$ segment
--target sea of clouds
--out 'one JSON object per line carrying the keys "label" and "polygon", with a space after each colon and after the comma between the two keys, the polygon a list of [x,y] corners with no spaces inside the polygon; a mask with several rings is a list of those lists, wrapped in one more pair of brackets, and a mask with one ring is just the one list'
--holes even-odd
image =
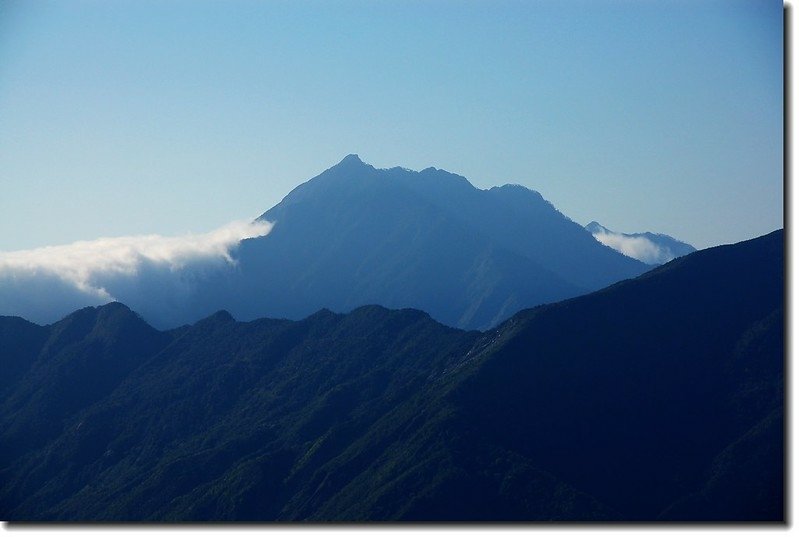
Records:
{"label": "sea of clouds", "polygon": [[648,264],[657,265],[665,263],[675,258],[674,253],[667,247],[659,245],[648,238],[644,236],[629,235],[608,230],[600,230],[593,233],[594,237],[603,244],[610,247],[623,254]]}
{"label": "sea of clouds", "polygon": [[164,328],[187,322],[187,312],[210,313],[216,305],[208,297],[214,293],[197,293],[205,285],[218,285],[236,266],[234,252],[242,240],[267,235],[273,227],[268,221],[234,221],[209,233],[174,236],[148,235],[104,238],[20,251],[0,252],[0,315],[16,315],[38,323],[51,323],[81,307],[98,305],[114,301],[122,302],[141,314],[156,327]]}

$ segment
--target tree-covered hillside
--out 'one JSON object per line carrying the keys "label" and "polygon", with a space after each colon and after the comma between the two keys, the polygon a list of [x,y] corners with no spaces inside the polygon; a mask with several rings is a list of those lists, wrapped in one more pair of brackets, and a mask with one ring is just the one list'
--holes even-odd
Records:
{"label": "tree-covered hillside", "polygon": [[373,521],[378,520],[783,520],[784,312],[783,232],[753,240],[690,254],[639,277],[586,296],[521,312],[490,332],[466,332],[441,325],[422,312],[367,306],[342,315],[321,311],[301,321],[265,319],[240,323],[224,312],[169,332],[157,332],[121,303],[81,310],[44,328],[16,318],[0,317],[0,357],[5,372],[0,407],[0,518],[7,520],[323,520]]}

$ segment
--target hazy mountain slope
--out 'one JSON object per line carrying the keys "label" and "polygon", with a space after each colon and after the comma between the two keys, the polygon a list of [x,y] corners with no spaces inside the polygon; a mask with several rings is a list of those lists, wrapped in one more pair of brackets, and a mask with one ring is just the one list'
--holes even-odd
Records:
{"label": "hazy mountain slope", "polygon": [[442,323],[467,328],[489,328],[522,308],[571,297],[644,272],[647,267],[597,243],[578,225],[567,219],[536,193],[520,187],[506,187],[484,191],[476,189],[463,178],[434,168],[417,173],[399,168],[376,170],[353,155],[301,186],[260,217],[276,224],[268,236],[243,242],[238,253],[240,272],[228,308],[238,317],[247,319],[265,315],[298,318],[324,306],[343,312],[362,304],[377,303],[391,308],[410,307],[425,310]]}
{"label": "hazy mountain slope", "polygon": [[234,315],[245,319],[265,315],[298,318],[324,307],[346,312],[362,304],[375,303],[394,308],[412,307],[426,311],[436,319],[450,325],[466,327],[489,327],[528,305],[582,294],[584,289],[573,285],[524,256],[501,247],[498,242],[468,227],[402,184],[384,176],[383,172],[350,159],[300,187],[261,218],[276,222],[272,232],[261,240],[245,240],[238,251],[239,267],[230,308]]}
{"label": "hazy mountain slope", "polygon": [[693,253],[696,249],[691,245],[664,234],[647,232],[629,234],[612,231],[595,221],[593,221],[584,227],[599,242],[625,255],[651,265],[660,265],[678,257]]}
{"label": "hazy mountain slope", "polygon": [[395,181],[410,188],[472,230],[490,237],[504,248],[529,258],[567,281],[586,289],[595,290],[620,280],[639,275],[648,268],[627,257],[618,255],[592,240],[580,225],[567,218],[537,192],[518,185],[506,185],[485,190],[476,189],[465,178],[446,171],[430,168],[417,173],[399,168],[387,170]]}
{"label": "hazy mountain slope", "polygon": [[[345,316],[324,310],[301,321],[261,320],[241,324],[222,311],[192,326],[166,333],[154,332],[120,304],[85,310],[46,328],[47,345],[17,346],[22,356],[36,355],[33,365],[11,385],[15,405],[0,405],[0,423],[18,426],[0,428],[0,515],[3,519],[138,520],[524,520],[782,519],[783,299],[783,232],[758,239],[689,255],[632,280],[584,297],[521,312],[496,329],[481,334],[444,327],[420,311],[362,307]],[[66,381],[87,393],[72,392],[55,409],[41,385],[57,395]],[[3,360],[23,361],[4,349]]]}

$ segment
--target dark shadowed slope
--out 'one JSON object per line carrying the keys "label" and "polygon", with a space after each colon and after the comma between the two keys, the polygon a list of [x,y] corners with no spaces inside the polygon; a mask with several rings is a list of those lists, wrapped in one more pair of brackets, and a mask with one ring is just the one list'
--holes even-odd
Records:
{"label": "dark shadowed slope", "polygon": [[[715,248],[684,257],[644,276],[585,297],[521,313],[485,337],[491,341],[473,362],[448,399],[473,444],[490,445],[528,459],[614,510],[623,519],[781,519],[783,515],[782,444],[783,374],[783,233],[777,233],[733,246]],[[432,517],[433,510],[418,508]]]}
{"label": "dark shadowed slope", "polygon": [[[60,394],[58,413],[52,407],[52,397],[40,398],[23,411],[4,406],[3,422],[20,422],[41,441],[33,443],[7,429],[0,432],[4,452],[0,474],[0,515],[4,518],[134,519],[285,518],[284,505],[317,468],[367,430],[379,418],[420,390],[434,370],[441,370],[467,352],[478,333],[465,333],[440,325],[420,311],[391,311],[378,307],[362,307],[344,317],[324,310],[300,322],[265,320],[239,324],[223,311],[192,326],[160,337],[169,338],[157,355],[141,348],[139,363],[112,392],[88,409],[86,396],[76,393]],[[78,366],[73,372],[54,367],[45,375],[32,372],[13,386],[14,400],[38,388],[40,376],[51,378],[54,385],[69,380],[83,387],[98,373]],[[123,306],[111,305],[74,314],[106,319],[109,309]],[[96,327],[85,330],[79,344],[92,349]],[[71,357],[79,365],[96,355],[88,352]],[[66,357],[70,344],[52,349]],[[41,425],[38,416],[47,413],[48,421]],[[48,328],[53,334],[61,329],[58,324]]]}
{"label": "dark shadowed slope", "polygon": [[[323,310],[301,321],[261,320],[241,324],[222,311],[192,326],[167,333],[153,332],[121,305],[85,310],[49,328],[25,325],[26,336],[15,336],[19,319],[0,318],[0,334],[15,342],[19,355],[4,350],[3,360],[21,365],[6,392],[18,406],[2,405],[1,423],[17,423],[17,429],[0,428],[0,517],[9,520],[648,520],[781,520],[783,516],[783,232],[696,253],[591,295],[522,312],[488,333],[466,332],[442,326],[420,311],[362,307],[345,316]],[[46,397],[33,397],[42,383],[61,396],[57,410]],[[64,378],[89,389],[86,394],[58,389]],[[95,371],[103,363],[118,363],[107,377]],[[136,333],[137,349],[123,334]]]}
{"label": "dark shadowed slope", "polygon": [[[755,240],[694,254],[637,279],[585,297],[520,313],[476,342],[454,372],[441,374],[425,393],[382,419],[372,430],[319,472],[309,489],[327,481],[344,484],[329,496],[308,495],[304,515],[325,519],[490,520],[783,520],[783,232]],[[365,460],[360,455],[373,449],[386,455]]]}
{"label": "dark shadowed slope", "polygon": [[373,168],[352,155],[333,168],[293,190],[283,201],[260,217],[276,224],[269,236],[245,241],[238,252],[240,272],[234,283],[234,300],[226,302],[235,316],[247,319],[265,315],[298,318],[324,307],[344,312],[363,304],[376,303],[392,308],[411,307],[429,312],[434,319],[452,326],[483,329],[493,326],[522,308],[571,297],[644,272],[647,267],[597,243],[583,228],[566,218],[535,192],[514,185],[484,191],[476,189],[464,178],[432,167],[419,173],[399,168],[383,170]]}
{"label": "dark shadowed slope", "polygon": [[14,317],[0,317],[1,355],[4,372],[9,363],[10,378],[4,376],[0,406],[0,427],[4,431],[0,440],[0,457],[6,460],[42,445],[61,432],[62,421],[110,394],[122,380],[151,356],[164,347],[170,336],[155,330],[122,304],[113,303],[100,308],[85,308],[48,327],[40,327]]}

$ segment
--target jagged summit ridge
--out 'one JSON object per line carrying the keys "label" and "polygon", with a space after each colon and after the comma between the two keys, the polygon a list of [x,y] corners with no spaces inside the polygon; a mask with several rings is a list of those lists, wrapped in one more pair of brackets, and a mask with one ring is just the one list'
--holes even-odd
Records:
{"label": "jagged summit ridge", "polygon": [[[400,168],[375,168],[350,154],[338,164],[294,189],[278,204],[260,217],[276,224],[268,236],[243,242],[237,261],[242,279],[236,285],[237,305],[220,304],[241,320],[264,316],[298,319],[322,308],[344,313],[365,304],[424,310],[440,322],[462,328],[488,328],[523,308],[571,297],[641,274],[647,266],[600,245],[581,227],[562,214],[539,193],[517,184],[483,190],[475,187],[463,176],[431,167],[418,172]],[[247,302],[254,296],[261,297],[262,303]]]}
{"label": "jagged summit ridge", "polygon": [[366,163],[360,158],[358,154],[352,153],[345,156],[336,166],[362,166],[373,167]]}

